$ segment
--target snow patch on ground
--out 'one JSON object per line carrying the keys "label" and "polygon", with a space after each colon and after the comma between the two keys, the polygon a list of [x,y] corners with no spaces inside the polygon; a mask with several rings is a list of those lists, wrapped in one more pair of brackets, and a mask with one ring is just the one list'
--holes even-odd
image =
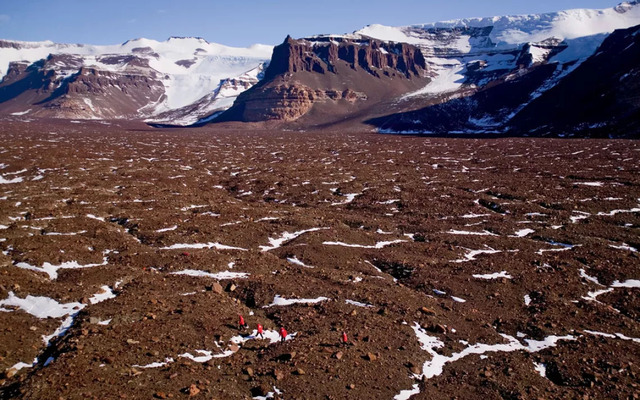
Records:
{"label": "snow patch on ground", "polygon": [[297,304],[312,304],[319,303],[324,301],[328,301],[331,299],[324,297],[320,297],[313,299],[287,299],[276,294],[272,303],[262,307],[267,308],[275,306],[287,306]]}
{"label": "snow patch on ground", "polygon": [[286,243],[297,238],[302,235],[306,233],[318,231],[322,230],[331,229],[329,228],[312,228],[308,229],[299,231],[291,233],[285,231],[280,237],[274,238],[269,238],[269,245],[267,246],[261,245],[260,247],[261,251],[265,252],[273,250],[280,247]]}
{"label": "snow patch on ground", "polygon": [[248,251],[248,249],[237,247],[230,246],[221,244],[217,242],[213,243],[212,241],[208,243],[182,244],[176,244],[169,246],[160,248],[160,250],[190,249],[209,249],[213,248],[219,250],[229,250]]}
{"label": "snow patch on ground", "polygon": [[505,278],[508,279],[512,279],[512,276],[507,273],[507,271],[501,271],[503,272],[498,272],[490,274],[476,274],[472,275],[474,278],[481,279],[489,280]]}
{"label": "snow patch on ground", "polygon": [[341,242],[330,242],[332,241],[323,242],[324,245],[333,246],[340,246],[353,248],[376,249],[381,249],[388,246],[395,244],[407,242],[406,240],[396,240],[392,241],[385,241],[379,242],[374,245],[366,245],[352,244]]}
{"label": "snow patch on ground", "polygon": [[308,265],[295,257],[296,256],[287,258],[287,261],[295,265],[301,266],[307,268],[316,268],[313,266]]}
{"label": "snow patch on ground", "polygon": [[215,273],[210,273],[205,271],[195,270],[184,270],[180,271],[171,273],[173,275],[182,275],[194,277],[201,277],[212,278],[218,280],[239,279],[248,278],[250,274],[248,273],[226,271]]}
{"label": "snow patch on ground", "polygon": [[57,279],[58,275],[58,271],[61,269],[82,269],[103,266],[108,264],[108,258],[105,256],[111,251],[105,251],[102,263],[89,264],[81,265],[77,261],[73,261],[65,262],[59,265],[54,265],[50,263],[46,262],[40,267],[34,266],[29,264],[25,262],[20,262],[15,264],[16,267],[20,268],[48,274],[50,279],[53,280]]}

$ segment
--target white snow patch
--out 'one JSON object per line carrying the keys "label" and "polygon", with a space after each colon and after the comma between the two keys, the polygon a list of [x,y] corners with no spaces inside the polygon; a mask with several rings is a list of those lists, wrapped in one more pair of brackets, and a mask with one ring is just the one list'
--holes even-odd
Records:
{"label": "white snow patch", "polygon": [[180,271],[171,273],[173,275],[182,275],[194,277],[203,277],[212,278],[218,280],[235,279],[239,279],[248,278],[249,273],[226,271],[215,273],[210,273],[205,271],[195,270],[184,270]]}
{"label": "white snow patch", "polygon": [[500,236],[486,230],[482,232],[465,231],[452,229],[447,232],[447,233],[457,235],[462,235],[483,236]]}
{"label": "white snow patch", "polygon": [[10,184],[23,182],[23,178],[21,177],[14,178],[9,180],[5,179],[1,174],[0,176],[0,184]]}
{"label": "white snow patch", "polygon": [[600,284],[597,278],[593,277],[588,275],[584,269],[579,269],[580,277],[585,279],[598,285],[602,286],[604,286]]}
{"label": "white snow patch", "polygon": [[299,231],[291,233],[285,231],[280,237],[276,238],[269,238],[269,246],[265,246],[261,245],[260,247],[261,251],[266,252],[280,247],[287,242],[293,240],[306,233],[323,230],[331,229],[327,227],[328,228],[313,228]]}
{"label": "white snow patch", "polygon": [[539,373],[542,377],[546,378],[546,365],[542,363],[539,363],[533,362],[535,371]]}
{"label": "white snow patch", "polygon": [[323,242],[324,245],[335,246],[340,246],[354,248],[377,249],[381,249],[388,246],[399,243],[404,243],[408,241],[404,240],[395,240],[393,241],[386,241],[378,242],[374,245],[366,245],[352,244],[341,242],[330,242],[332,241]]}
{"label": "white snow patch", "polygon": [[625,243],[621,244],[623,245],[609,245],[609,247],[620,250],[622,250],[634,252],[638,252],[638,249],[629,245]]}
{"label": "white snow patch", "polygon": [[452,262],[460,263],[465,262],[476,260],[476,256],[483,254],[496,254],[501,252],[500,250],[496,250],[490,247],[485,245],[485,249],[475,250],[467,249],[466,248],[467,252],[462,259],[454,260]]}
{"label": "white snow patch", "polygon": [[164,228],[156,230],[156,232],[160,233],[164,232],[173,231],[177,229],[179,227],[176,225],[166,228]]}
{"label": "white snow patch", "polygon": [[[34,266],[29,264],[25,262],[16,263],[15,266],[19,268],[30,270],[38,272],[43,272],[49,275],[49,279],[53,280],[57,279],[58,275],[58,271],[61,269],[82,269],[103,266],[108,264],[108,258],[104,255],[102,263],[89,264],[81,265],[77,261],[73,261],[65,262],[59,265],[54,265],[50,263],[46,262],[40,267]],[[105,251],[104,254],[110,253],[110,251]]]}
{"label": "white snow patch", "polygon": [[275,295],[274,299],[272,303],[262,307],[267,308],[275,306],[287,306],[297,304],[312,304],[319,303],[325,301],[331,300],[325,297],[320,297],[313,299],[288,299],[284,298],[279,295]]}
{"label": "white snow patch", "polygon": [[533,233],[535,233],[535,231],[531,229],[521,229],[523,230],[516,231],[514,235],[514,237],[521,237],[519,238],[525,237]]}
{"label": "white snow patch", "polygon": [[584,330],[584,332],[592,335],[605,337],[610,338],[616,338],[624,340],[631,341],[638,343],[640,343],[640,338],[632,338],[627,336],[620,333],[611,334],[607,333],[600,332],[588,330]]}
{"label": "white snow patch", "polygon": [[638,213],[640,212],[640,208],[634,208],[632,209],[627,210],[621,209],[613,210],[609,212],[600,212],[596,215],[601,216],[612,216],[623,213]]}
{"label": "white snow patch", "polygon": [[606,289],[590,292],[588,292],[587,296],[584,296],[581,298],[587,301],[596,301],[597,303],[597,297],[603,294],[609,293],[615,290],[612,288],[608,288],[610,289]]}
{"label": "white snow patch", "polygon": [[509,342],[508,343],[491,345],[478,343],[467,347],[459,353],[454,353],[450,356],[444,356],[437,353],[435,349],[443,347],[445,344],[436,337],[429,336],[425,330],[417,323],[414,323],[413,329],[421,345],[421,348],[426,351],[432,356],[431,360],[426,362],[423,366],[423,373],[419,378],[424,378],[429,379],[439,375],[443,372],[445,364],[457,361],[467,356],[474,354],[480,355],[491,352],[508,352],[521,350],[533,353],[552,347],[556,346],[557,342],[563,340],[575,340],[575,336],[550,336],[541,341],[525,339],[526,345],[523,344],[514,337],[504,334],[500,335]]}
{"label": "white snow patch", "polygon": [[213,243],[212,241],[208,243],[182,244],[176,244],[169,246],[160,248],[160,250],[164,250],[187,249],[209,249],[214,248],[218,250],[229,250],[248,251],[248,249],[237,247],[230,246],[221,244],[217,242]]}
{"label": "white snow patch", "polygon": [[373,305],[365,303],[363,303],[351,300],[345,300],[346,304],[348,304],[356,306],[365,308],[369,308],[374,307]]}
{"label": "white snow patch", "polygon": [[356,197],[362,194],[363,193],[349,193],[351,194],[346,194],[343,196],[347,198],[344,201],[340,202],[335,202],[330,205],[334,206],[345,205],[350,203],[354,201]]}
{"label": "white snow patch", "polygon": [[616,281],[610,286],[613,288],[640,288],[640,280],[628,280],[624,282]]}
{"label": "white snow patch", "polygon": [[105,285],[101,287],[101,291],[95,294],[90,298],[89,299],[91,304],[95,304],[111,299],[115,298],[116,296],[112,289],[108,286]]}
{"label": "white snow patch", "polygon": [[287,258],[287,261],[295,265],[301,266],[307,268],[316,268],[313,266],[308,265],[295,257],[296,256]]}
{"label": "white snow patch", "polygon": [[604,183],[600,182],[577,182],[574,184],[578,185],[594,187],[600,187],[604,186]]}
{"label": "white snow patch", "polygon": [[28,110],[20,112],[16,112],[9,114],[12,116],[22,116],[27,114],[32,111],[31,110],[31,109]]}
{"label": "white snow patch", "polygon": [[498,272],[490,274],[486,274],[482,275],[481,274],[477,274],[471,275],[475,278],[480,279],[490,280],[504,278],[508,279],[512,279],[512,276],[507,273],[507,271],[501,271],[503,272]]}
{"label": "white snow patch", "polygon": [[420,393],[420,391],[419,384],[414,384],[412,388],[413,389],[405,390],[401,391],[399,394],[394,397],[394,400],[407,400],[411,397],[415,395]]}
{"label": "white snow patch", "polygon": [[[50,318],[59,318],[78,311],[84,307],[82,303],[75,302],[63,304],[59,303],[55,300],[48,297],[38,297],[29,295],[23,299],[16,296],[13,292],[8,292],[9,298],[0,301],[0,307],[13,306],[17,307],[39,319]],[[8,309],[2,309],[2,311],[9,311]]]}

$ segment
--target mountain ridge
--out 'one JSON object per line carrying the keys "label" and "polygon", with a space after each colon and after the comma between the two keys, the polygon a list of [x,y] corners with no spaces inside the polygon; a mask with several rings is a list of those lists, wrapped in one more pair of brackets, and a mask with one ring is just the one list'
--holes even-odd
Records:
{"label": "mountain ridge", "polygon": [[[0,40],[0,74],[6,74],[0,84],[0,114],[16,116],[99,119],[136,119],[159,125],[192,125],[235,121],[288,129],[318,129],[333,125],[351,129],[373,129],[380,132],[448,133],[452,132],[499,133],[510,129],[509,121],[555,87],[593,56],[613,31],[640,25],[640,2],[631,1],[603,10],[577,9],[551,13],[466,19],[392,27],[374,24],[345,35],[318,35],[295,39],[290,36],[279,46],[256,45],[246,48],[232,48],[195,37],[172,37],[163,42],[142,38],[111,46],[60,44],[49,42],[23,42]],[[428,109],[427,115],[438,115],[427,122],[395,125],[405,115]],[[88,83],[87,67],[97,78]],[[490,93],[502,93],[500,100]],[[140,84],[127,87],[132,80]]]}

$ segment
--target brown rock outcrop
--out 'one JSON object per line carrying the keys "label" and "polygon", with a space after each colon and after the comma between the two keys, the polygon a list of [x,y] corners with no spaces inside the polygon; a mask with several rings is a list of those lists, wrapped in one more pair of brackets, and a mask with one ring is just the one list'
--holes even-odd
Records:
{"label": "brown rock outcrop", "polygon": [[415,76],[421,76],[427,68],[426,61],[420,49],[414,46],[403,43],[390,43],[368,38],[352,39],[328,37],[320,37],[296,40],[288,36],[284,42],[275,48],[271,62],[265,73],[265,80],[270,80],[279,75],[296,73],[302,71],[314,72],[322,74],[329,73],[339,73],[339,61],[346,62],[349,67],[355,70],[361,69],[378,78],[381,74],[390,75],[392,71],[401,73],[408,78]]}
{"label": "brown rock outcrop", "polygon": [[322,101],[332,101],[345,100],[352,103],[358,100],[366,99],[366,95],[362,93],[358,93],[348,89],[343,91],[313,89],[304,85],[294,85],[284,84],[279,86],[261,88],[254,93],[250,101],[243,104],[244,106],[243,114],[245,121],[254,122],[268,120],[292,121],[307,113],[315,103]]}
{"label": "brown rock outcrop", "polygon": [[409,82],[426,79],[427,65],[421,50],[409,44],[384,42],[366,37],[350,38],[323,36],[296,40],[288,36],[285,41],[274,49],[273,55],[262,81],[238,97],[233,107],[216,121],[235,120],[249,122],[272,121],[293,121],[310,112],[314,105],[319,103],[327,105],[330,113],[346,107],[353,109],[358,107],[357,103],[374,98],[379,99],[389,93],[398,94],[406,91]]}

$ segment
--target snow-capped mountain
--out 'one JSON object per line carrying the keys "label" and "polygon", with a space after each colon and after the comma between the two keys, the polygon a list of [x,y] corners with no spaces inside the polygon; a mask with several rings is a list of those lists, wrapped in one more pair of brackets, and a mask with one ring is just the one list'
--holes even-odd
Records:
{"label": "snow-capped mountain", "polygon": [[514,70],[523,65],[528,67],[533,64],[546,62],[561,65],[570,64],[590,57],[610,33],[617,29],[624,29],[640,24],[640,5],[636,1],[623,3],[614,8],[601,10],[579,9],[543,14],[466,19],[400,27],[391,27],[379,25],[371,25],[357,32],[357,34],[383,40],[409,43],[420,47],[425,54],[434,74],[434,79],[429,85],[414,95],[455,91],[462,87],[486,83],[476,75],[489,78],[496,75],[496,71]]}
{"label": "snow-capped mountain", "polygon": [[182,115],[174,123],[192,123],[230,105],[234,96],[257,82],[257,76],[271,55],[272,46],[257,45],[247,48],[234,48],[208,42],[200,38],[172,38],[163,42],[145,39],[130,40],[121,45],[103,46],[58,44],[50,42],[28,42],[0,41],[0,74],[3,78],[0,88],[0,111],[16,114],[73,118],[151,118],[191,106],[191,115]]}
{"label": "snow-capped mountain", "polygon": [[[261,122],[302,129],[336,126],[373,129],[383,132],[450,133],[527,133],[590,127],[609,127],[631,117],[639,106],[622,86],[635,88],[640,76],[635,59],[640,40],[633,27],[640,25],[640,1],[632,1],[604,10],[578,9],[544,14],[465,19],[400,27],[371,25],[351,34],[314,36],[300,39],[287,38],[278,46],[255,45],[249,48],[231,48],[196,38],[172,38],[164,42],[140,39],[113,46],[65,45],[48,42],[35,43],[0,41],[0,114],[33,117],[89,118],[130,118],[160,125],[186,125],[228,121]],[[570,97],[558,95],[558,88],[571,88],[594,99],[609,99],[607,93],[617,93],[616,106],[595,101],[610,112],[589,114],[588,118],[557,99],[569,102]],[[610,63],[606,57],[621,58],[620,62]],[[628,44],[623,50],[616,46],[616,41]],[[547,110],[541,116],[531,110]]]}
{"label": "snow-capped mountain", "polygon": [[[365,122],[384,132],[504,132],[513,128],[510,122],[534,102],[569,76],[595,54],[612,32],[627,29],[640,24],[640,3],[635,1],[622,3],[616,7],[602,10],[579,9],[545,14],[480,18],[398,27],[371,25],[349,35],[322,35],[286,42],[276,48],[270,65],[288,65],[276,76],[270,76],[238,98],[233,108],[222,116],[234,115],[235,119],[256,121],[254,112],[251,118],[243,118],[247,110],[257,106],[282,108],[282,104],[299,104],[303,96],[304,107],[299,107],[295,113],[263,112],[263,120],[280,120],[306,129],[311,126],[324,127],[331,123]],[[402,86],[408,91],[398,94],[398,80],[384,78],[398,72],[398,64],[388,58],[397,53],[389,52],[389,43],[403,43],[418,50],[411,53],[426,63],[419,75],[410,77],[413,83]],[[356,82],[366,95],[351,103],[337,108],[352,110],[349,118],[335,110],[323,96],[307,96],[308,93],[342,90],[344,81]],[[355,43],[358,47],[353,51],[344,43]],[[423,79],[425,83],[413,90],[408,90]],[[386,59],[385,63],[371,63],[378,59]],[[594,81],[604,77],[593,76]],[[583,85],[593,85],[586,80]]]}

